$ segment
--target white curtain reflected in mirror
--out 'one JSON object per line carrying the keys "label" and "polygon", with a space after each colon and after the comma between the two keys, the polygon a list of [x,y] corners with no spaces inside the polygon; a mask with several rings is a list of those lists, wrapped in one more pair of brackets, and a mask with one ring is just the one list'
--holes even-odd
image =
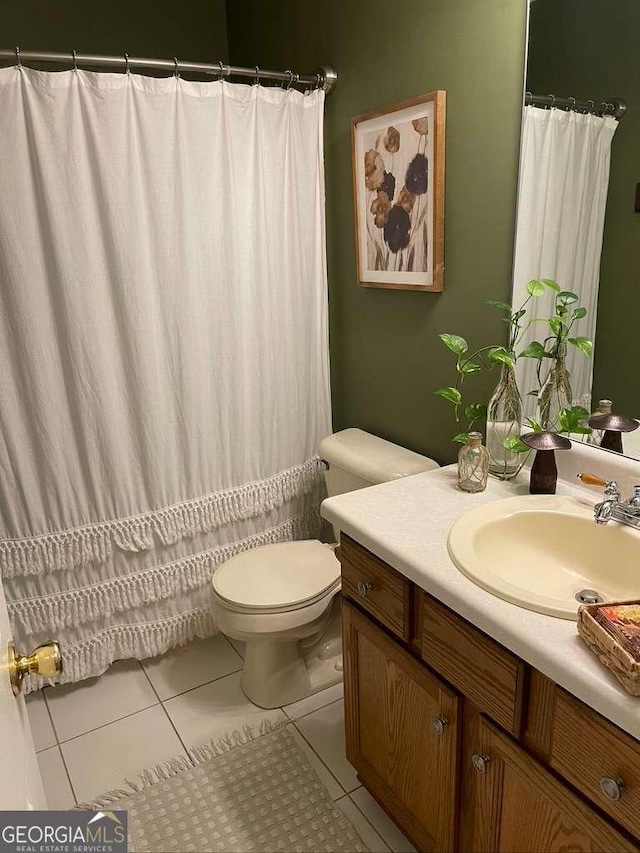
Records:
{"label": "white curtain reflected in mirror", "polygon": [[[532,279],[553,279],[565,290],[575,292],[588,314],[576,324],[576,334],[595,339],[600,261],[609,176],[611,144],[618,122],[613,117],[529,106],[524,109],[520,168],[514,272],[513,304],[518,307],[526,298],[526,284]],[[590,409],[593,361],[574,348],[569,346],[567,361],[574,404]],[[529,319],[533,320],[522,342],[522,349],[532,340],[543,341],[550,332],[544,322],[554,315],[554,291],[549,291],[529,304]],[[518,359],[516,371],[518,383],[523,395],[525,417],[536,417],[536,398],[528,393],[538,389],[537,362],[530,358]]]}

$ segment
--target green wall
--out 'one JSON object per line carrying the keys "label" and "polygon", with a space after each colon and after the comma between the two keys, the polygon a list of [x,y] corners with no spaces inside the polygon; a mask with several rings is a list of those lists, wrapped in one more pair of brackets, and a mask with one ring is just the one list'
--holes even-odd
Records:
{"label": "green wall", "polygon": [[640,181],[640,72],[638,68],[638,46],[640,42],[640,3],[635,0],[538,0],[532,5],[527,89],[539,93],[562,94],[599,101],[619,96],[627,101],[628,112],[618,126],[612,145],[610,181],[604,232],[596,338],[593,398],[611,397],[616,411],[636,417],[640,411],[640,388],[636,368],[638,360],[638,332],[640,328],[640,214],[634,212],[635,185]]}
{"label": "green wall", "polygon": [[[502,343],[506,331],[494,309],[483,304],[486,299],[510,299],[517,175],[523,83],[526,0],[368,0],[328,0],[319,4],[273,0],[227,0],[230,57],[233,63],[309,72],[322,63],[334,64],[340,80],[326,107],[326,169],[332,387],[335,429],[355,425],[446,462],[452,460],[458,448],[449,441],[454,433],[450,407],[432,394],[434,388],[454,382],[453,361],[436,336],[441,332],[456,332],[468,337],[471,344]],[[440,88],[447,91],[445,291],[441,294],[364,289],[356,286],[350,140],[350,117]],[[475,396],[486,401],[497,376],[475,379]]]}
{"label": "green wall", "polygon": [[44,50],[66,52],[76,49],[80,53],[100,53],[121,55],[126,52],[132,55],[171,59],[175,56],[187,60],[215,61],[228,59],[225,0],[209,0],[205,2],[176,2],[172,0],[113,0],[105,3],[92,0],[21,0],[2,4],[2,20],[0,28],[0,47],[13,49],[18,44],[22,50]]}

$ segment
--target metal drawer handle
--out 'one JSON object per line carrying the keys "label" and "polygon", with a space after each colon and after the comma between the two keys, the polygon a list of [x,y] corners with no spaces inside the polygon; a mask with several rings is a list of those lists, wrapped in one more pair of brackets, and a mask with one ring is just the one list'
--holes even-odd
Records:
{"label": "metal drawer handle", "polygon": [[620,778],[602,777],[599,783],[601,791],[608,800],[613,801],[618,801],[621,799],[624,786],[624,781]]}
{"label": "metal drawer handle", "polygon": [[366,597],[369,592],[372,588],[372,582],[365,582],[359,581],[357,584],[357,591],[360,596]]}
{"label": "metal drawer handle", "polygon": [[434,734],[439,735],[443,735],[445,728],[448,724],[448,720],[443,717],[432,717],[430,722],[431,730]]}
{"label": "metal drawer handle", "polygon": [[487,755],[473,754],[471,760],[473,767],[478,773],[485,773],[487,769],[487,766],[490,760],[490,756]]}

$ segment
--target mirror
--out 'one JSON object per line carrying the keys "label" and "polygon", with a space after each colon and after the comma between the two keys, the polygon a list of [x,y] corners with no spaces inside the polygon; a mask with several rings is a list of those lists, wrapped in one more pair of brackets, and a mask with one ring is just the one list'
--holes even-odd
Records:
{"label": "mirror", "polygon": [[[595,101],[596,105],[619,98],[626,102],[627,110],[615,127],[610,149],[610,170],[600,259],[595,248],[594,270],[599,269],[599,287],[593,299],[593,314],[597,316],[594,336],[591,412],[602,397],[612,399],[614,413],[640,418],[640,395],[638,339],[640,328],[640,77],[638,69],[638,46],[640,42],[640,3],[636,0],[530,0],[530,15],[526,88],[528,93]],[[623,435],[623,452],[640,458],[640,434],[640,430]],[[575,247],[575,265],[581,265],[585,252],[594,251],[591,233],[584,245]],[[586,305],[580,290],[580,276],[576,276],[569,286],[560,278],[541,271],[542,276],[556,277],[563,289],[576,291]],[[574,396],[574,402],[589,406],[588,401]]]}

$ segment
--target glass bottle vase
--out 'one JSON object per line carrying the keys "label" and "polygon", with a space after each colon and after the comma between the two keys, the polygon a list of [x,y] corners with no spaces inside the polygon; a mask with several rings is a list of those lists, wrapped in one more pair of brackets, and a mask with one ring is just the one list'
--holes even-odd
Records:
{"label": "glass bottle vase", "polygon": [[566,365],[566,344],[560,344],[558,350],[549,373],[538,394],[538,421],[543,430],[553,431],[559,427],[558,420],[558,414],[562,409],[571,408],[573,396],[570,383],[570,375]]}
{"label": "glass bottle vase", "polygon": [[469,432],[467,442],[460,450],[458,456],[458,484],[461,489],[468,492],[482,492],[486,487],[488,474],[489,456],[487,449],[482,444],[482,435],[478,432]]}
{"label": "glass bottle vase", "polygon": [[506,449],[503,441],[511,436],[520,438],[522,423],[522,399],[517,386],[514,370],[502,364],[499,382],[492,395],[487,406],[487,447],[490,457],[489,472],[503,481],[512,478],[519,470],[521,464],[520,453]]}

